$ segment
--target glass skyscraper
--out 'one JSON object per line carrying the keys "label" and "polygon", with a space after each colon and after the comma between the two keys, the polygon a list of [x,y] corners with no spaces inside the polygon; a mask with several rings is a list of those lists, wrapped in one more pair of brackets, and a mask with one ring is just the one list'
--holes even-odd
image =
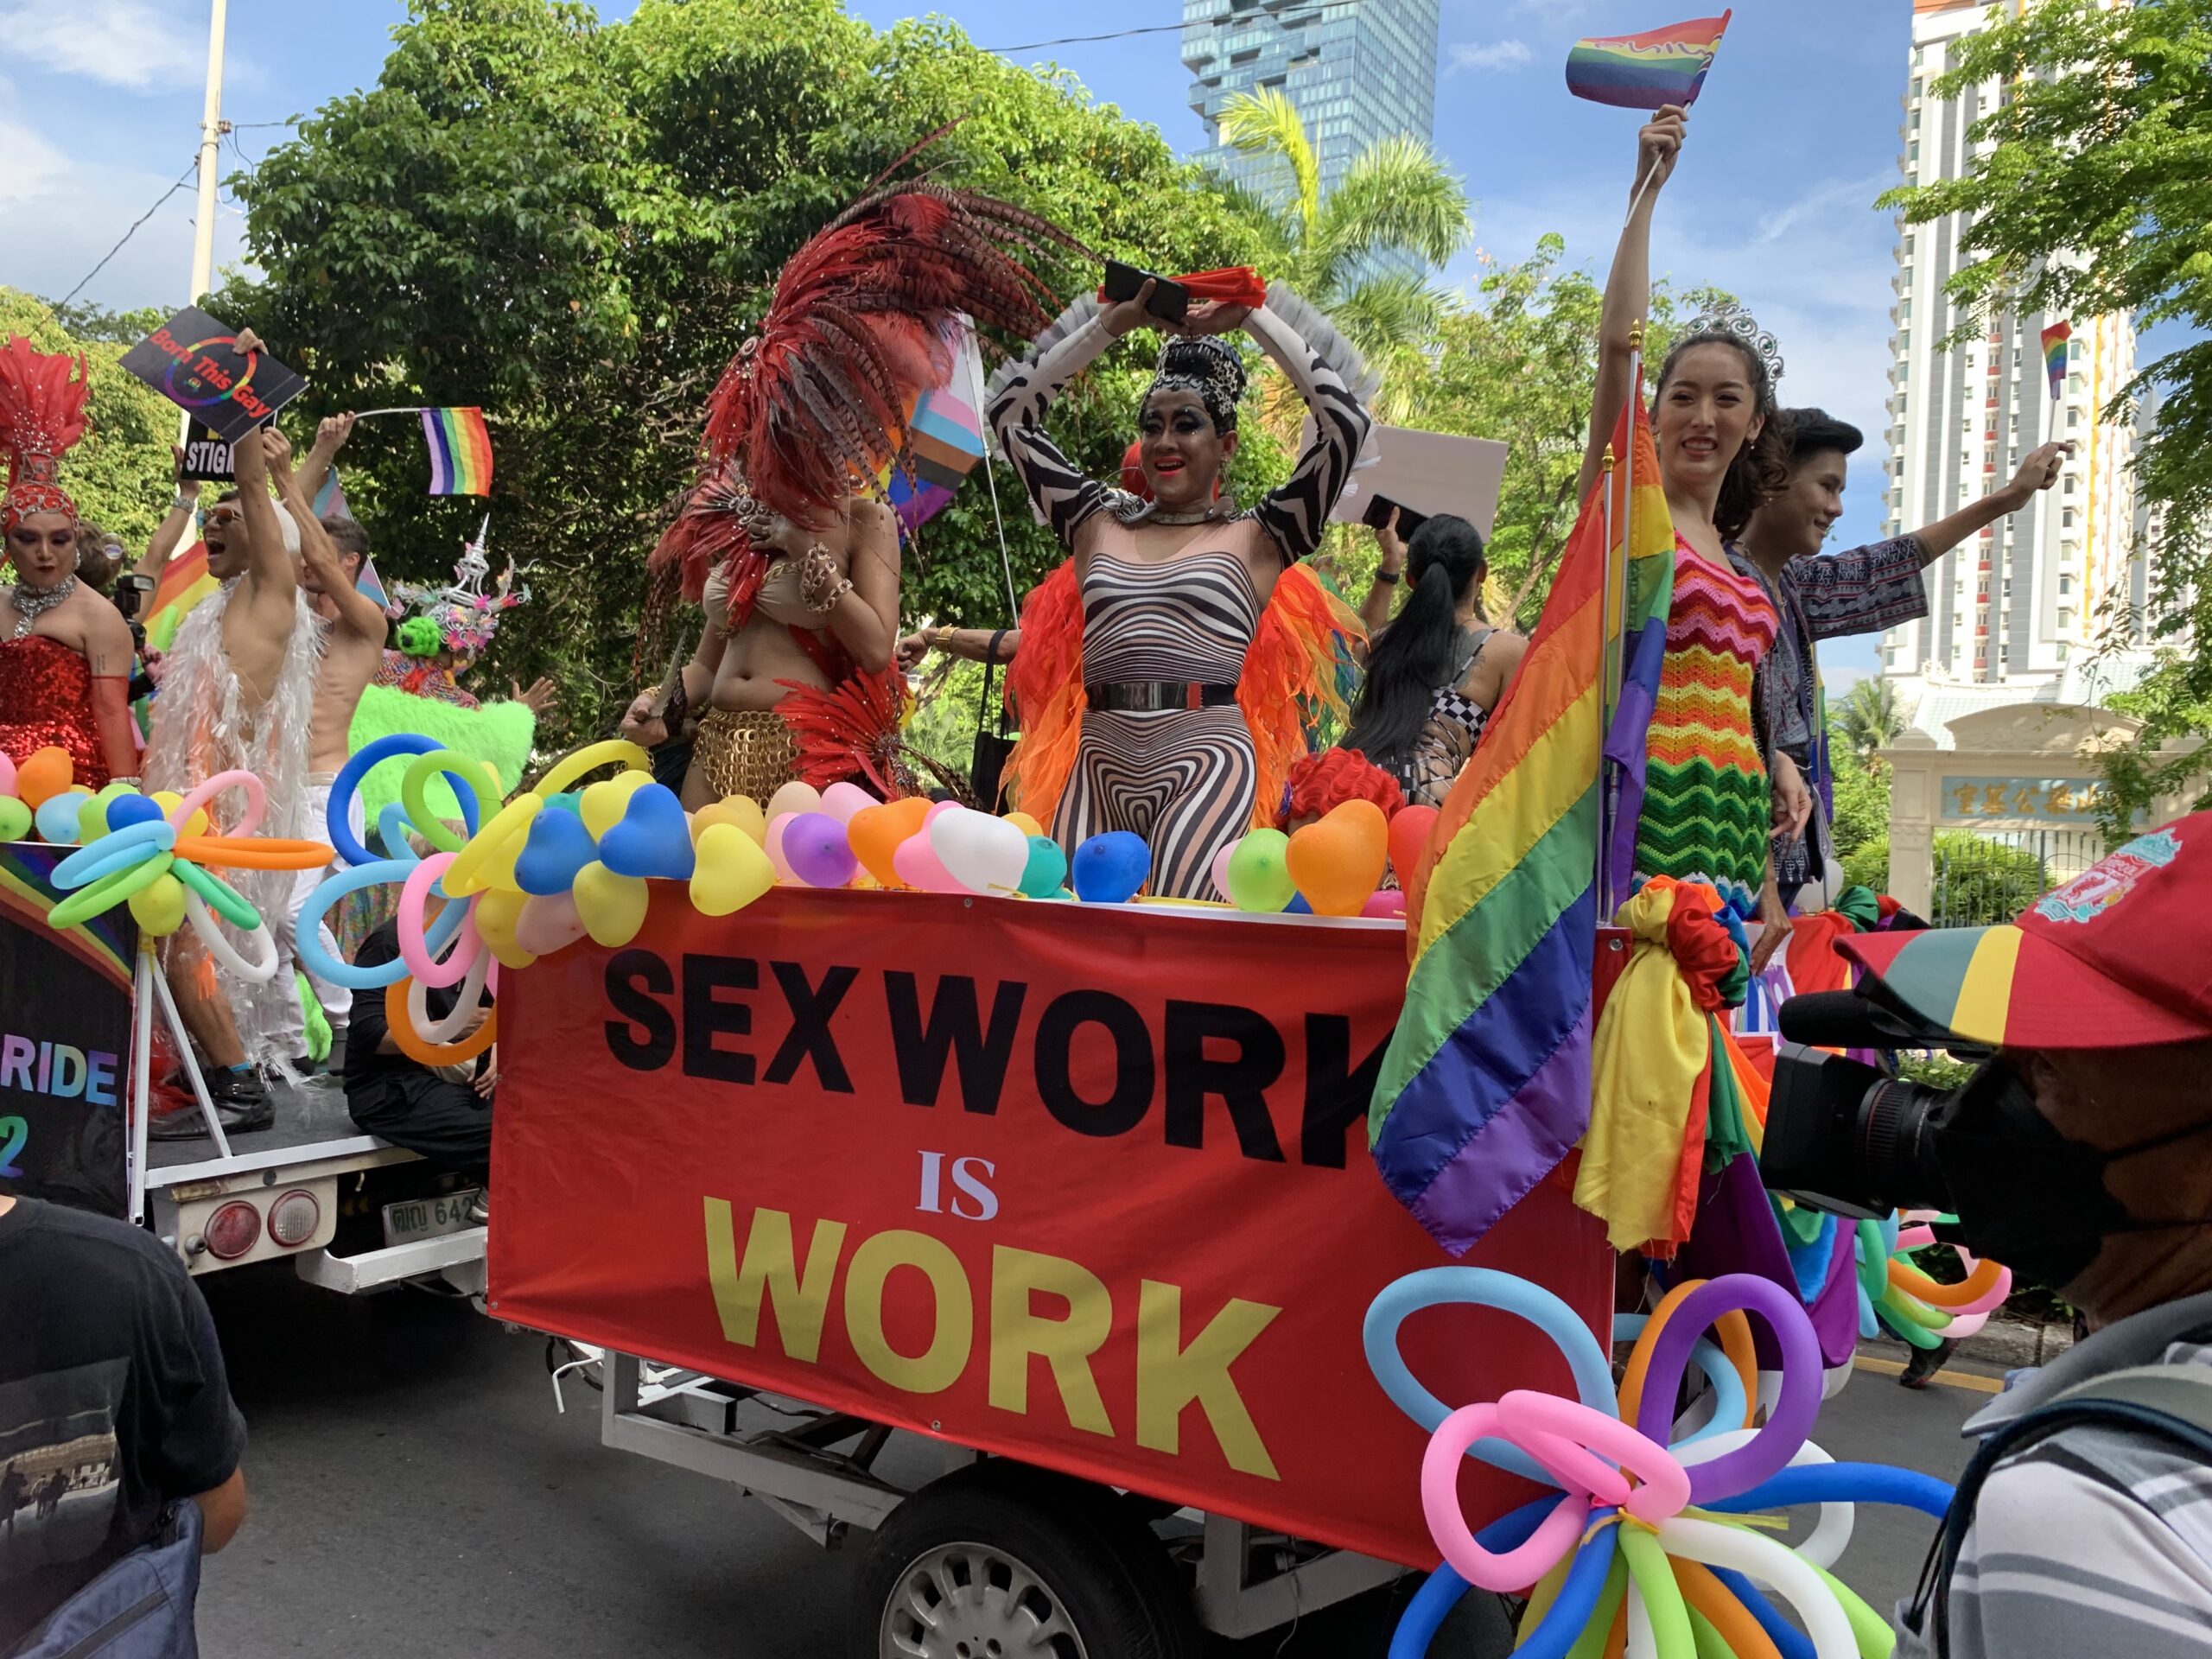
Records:
{"label": "glass skyscraper", "polygon": [[1324,194],[1332,188],[1362,149],[1399,132],[1432,140],[1439,48],[1440,0],[1184,0],[1181,59],[1192,77],[1188,102],[1206,125],[1209,144],[1193,158],[1265,194],[1288,183],[1266,159],[1245,156],[1218,142],[1219,111],[1233,95],[1262,88],[1281,89],[1298,109],[1316,152]]}

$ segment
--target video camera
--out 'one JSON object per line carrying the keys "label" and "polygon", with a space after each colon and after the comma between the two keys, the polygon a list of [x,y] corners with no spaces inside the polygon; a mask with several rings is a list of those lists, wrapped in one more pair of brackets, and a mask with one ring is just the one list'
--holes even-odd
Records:
{"label": "video camera", "polygon": [[1797,995],[1782,1004],[1774,1079],[1759,1165],[1768,1189],[1815,1208],[1850,1217],[1878,1219],[1907,1208],[1958,1209],[1937,1148],[1982,1073],[1956,1089],[1936,1089],[1824,1049],[1942,1048],[1987,1067],[1990,1051],[1969,1047],[1908,1011],[1871,979],[1854,990]]}
{"label": "video camera", "polygon": [[[145,623],[140,611],[156,587],[156,578],[129,572],[118,577],[113,585],[112,602],[124,619],[131,634],[135,651],[142,656],[146,647]],[[133,677],[129,695],[135,699],[152,694],[153,683],[149,676],[142,672]]]}

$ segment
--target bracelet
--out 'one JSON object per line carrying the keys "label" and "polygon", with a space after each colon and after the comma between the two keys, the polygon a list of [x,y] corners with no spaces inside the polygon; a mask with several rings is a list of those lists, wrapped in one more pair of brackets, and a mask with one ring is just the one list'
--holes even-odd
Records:
{"label": "bracelet", "polygon": [[1402,580],[1402,572],[1388,570],[1378,568],[1374,577],[1376,582],[1390,585],[1397,585]]}
{"label": "bracelet", "polygon": [[950,650],[956,642],[957,629],[950,626],[941,626],[931,631],[930,643],[933,649]]}
{"label": "bracelet", "polygon": [[849,578],[842,577],[836,562],[826,548],[818,543],[809,548],[801,564],[800,601],[809,612],[820,615],[830,612],[852,585]]}
{"label": "bracelet", "polygon": [[174,512],[188,512],[194,510],[197,505],[197,498],[187,496],[180,493],[173,499],[169,511]]}

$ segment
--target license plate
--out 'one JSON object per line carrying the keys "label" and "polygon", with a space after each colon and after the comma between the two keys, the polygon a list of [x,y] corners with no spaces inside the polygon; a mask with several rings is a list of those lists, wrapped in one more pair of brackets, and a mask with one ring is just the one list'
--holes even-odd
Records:
{"label": "license plate", "polygon": [[467,1189],[432,1198],[388,1204],[383,1208],[383,1234],[386,1247],[452,1234],[475,1224],[467,1218],[469,1205],[480,1196],[481,1189]]}

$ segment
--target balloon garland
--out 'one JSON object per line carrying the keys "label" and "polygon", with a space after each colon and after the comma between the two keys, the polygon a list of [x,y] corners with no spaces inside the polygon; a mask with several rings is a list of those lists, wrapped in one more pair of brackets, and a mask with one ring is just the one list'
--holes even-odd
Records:
{"label": "balloon garland", "polygon": [[1962,1282],[1945,1284],[1935,1281],[1912,1262],[1910,1254],[1938,1243],[1929,1223],[1953,1218],[1925,1211],[1859,1223],[1855,1247],[1859,1274],[1858,1299],[1860,1335],[1878,1337],[1885,1330],[1917,1349],[1933,1349],[1944,1340],[1962,1340],[1977,1333],[2012,1291],[2011,1270],[1993,1262],[1976,1259],[1959,1245],[1951,1246],[1966,1275]]}
{"label": "balloon garland", "polygon": [[[1604,1351],[1565,1302],[1530,1281],[1489,1269],[1443,1267],[1408,1275],[1382,1290],[1367,1313],[1363,1338],[1370,1366],[1389,1399],[1432,1435],[1420,1472],[1422,1509],[1443,1560],[1409,1605],[1394,1636],[1389,1659],[1421,1659],[1451,1608],[1471,1586],[1529,1594],[1517,1656],[1538,1659],[1599,1651],[1624,1628],[1628,1659],[1685,1659],[1725,1652],[1740,1659],[1845,1659],[1890,1651],[1887,1623],[1828,1573],[1849,1539],[1854,1502],[1897,1503],[1941,1516],[1952,1489],[1933,1478],[1888,1465],[1836,1463],[1808,1439],[1822,1393],[1821,1351],[1809,1319],[1796,1300],[1767,1280],[1746,1274],[1678,1284],[1647,1319],[1624,1319],[1616,1332],[1635,1339],[1618,1392]],[[1576,1399],[1523,1389],[1450,1410],[1413,1377],[1397,1347],[1398,1329],[1414,1311],[1446,1302],[1510,1312],[1535,1324],[1558,1348],[1575,1382]],[[1557,1491],[1473,1533],[1460,1510],[1457,1472],[1466,1456],[1543,1482]],[[1778,1393],[1764,1425],[1751,1421],[1758,1395],[1747,1315],[1766,1325],[1783,1357]],[[1803,1544],[1789,1548],[1735,1516],[1808,1503],[1821,1505],[1821,1521]],[[1704,1426],[1676,1439],[1672,1417],[1686,1369],[1694,1362],[1713,1382],[1713,1411]],[[1784,1619],[1754,1580],[1791,1604],[1803,1632]]]}
{"label": "balloon garland", "polygon": [[[47,913],[50,926],[72,927],[119,904],[127,906],[144,935],[156,938],[175,932],[188,920],[198,939],[225,969],[252,983],[270,979],[278,962],[275,939],[253,905],[213,873],[213,869],[293,870],[317,868],[329,861],[334,849],[322,842],[256,835],[267,809],[264,788],[255,773],[237,769],[215,775],[183,797],[144,795],[125,785],[112,784],[73,808],[73,839],[83,842],[53,869],[53,884],[69,894]],[[207,810],[216,798],[234,788],[245,795],[245,809],[231,834],[213,833]],[[216,925],[217,915],[246,934],[249,956],[235,947]],[[57,788],[38,809],[42,814],[73,799],[67,788]]]}

